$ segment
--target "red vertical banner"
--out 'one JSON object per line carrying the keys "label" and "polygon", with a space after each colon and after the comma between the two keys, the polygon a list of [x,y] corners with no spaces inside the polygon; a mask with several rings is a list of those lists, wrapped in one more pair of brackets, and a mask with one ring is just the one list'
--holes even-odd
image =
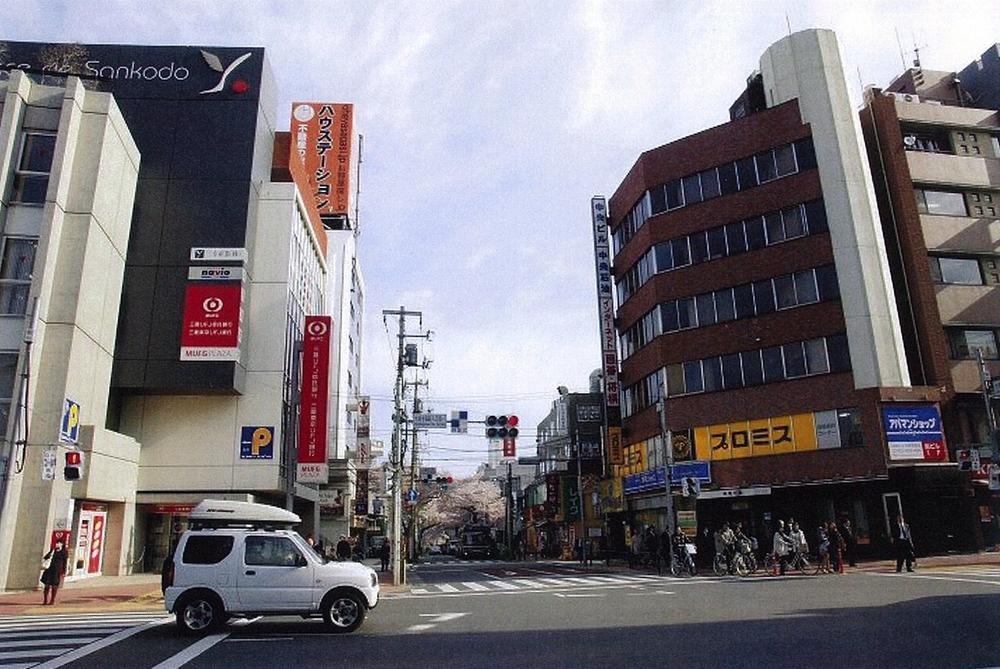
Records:
{"label": "red vertical banner", "polygon": [[100,573],[102,565],[102,556],[105,528],[105,514],[95,514],[93,518],[93,528],[90,542],[87,573],[92,574]]}
{"label": "red vertical banner", "polygon": [[503,458],[516,458],[516,443],[515,438],[511,437],[505,437],[503,440]]}
{"label": "red vertical banner", "polygon": [[298,450],[297,481],[305,483],[328,483],[327,444],[327,422],[328,416],[330,352],[332,337],[332,320],[330,316],[306,316],[304,332]]}

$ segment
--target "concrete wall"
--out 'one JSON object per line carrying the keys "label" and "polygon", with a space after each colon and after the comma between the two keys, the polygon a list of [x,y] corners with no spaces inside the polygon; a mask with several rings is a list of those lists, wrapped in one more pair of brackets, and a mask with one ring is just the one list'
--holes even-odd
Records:
{"label": "concrete wall", "polygon": [[838,46],[834,33],[828,30],[807,30],[792,34],[771,46],[761,57],[760,67],[768,107],[797,98],[802,118],[811,128],[839,280],[856,387],[906,386],[910,383],[900,331],[898,317],[869,167],[864,157],[860,128],[848,94]]}

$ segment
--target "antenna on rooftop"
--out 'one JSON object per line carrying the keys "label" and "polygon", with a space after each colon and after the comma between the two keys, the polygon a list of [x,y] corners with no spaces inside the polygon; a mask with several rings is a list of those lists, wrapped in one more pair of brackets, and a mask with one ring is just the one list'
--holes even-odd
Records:
{"label": "antenna on rooftop", "polygon": [[904,72],[907,69],[904,51],[902,46],[900,37],[898,27],[895,27],[894,30],[897,43],[901,60],[901,64]]}
{"label": "antenna on rooftop", "polygon": [[787,30],[788,30],[788,34],[791,35],[792,34],[792,30],[788,13],[786,10],[785,14]]}

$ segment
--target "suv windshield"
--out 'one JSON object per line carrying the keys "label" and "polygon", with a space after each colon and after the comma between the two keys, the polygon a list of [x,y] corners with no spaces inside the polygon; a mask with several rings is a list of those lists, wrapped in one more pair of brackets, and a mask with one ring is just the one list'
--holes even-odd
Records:
{"label": "suv windshield", "polygon": [[311,546],[306,541],[304,544],[305,548],[319,563],[324,564],[327,562],[326,558],[324,557]]}

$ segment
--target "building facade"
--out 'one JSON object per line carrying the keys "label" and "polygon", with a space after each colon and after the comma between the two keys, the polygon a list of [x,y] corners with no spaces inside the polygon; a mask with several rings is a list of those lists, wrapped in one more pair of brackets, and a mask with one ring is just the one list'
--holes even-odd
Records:
{"label": "building facade", "polygon": [[903,73],[884,90],[869,87],[860,117],[877,194],[911,379],[940,389],[942,417],[950,451],[980,449],[982,468],[970,474],[975,485],[962,491],[975,497],[981,546],[999,543],[997,499],[987,486],[987,464],[994,461],[996,399],[989,395],[990,378],[999,377],[998,342],[1000,335],[1000,144],[1000,46],[994,45],[961,72],[928,70],[917,66]]}
{"label": "building facade", "polygon": [[[965,486],[948,457],[940,427],[940,388],[911,381],[882,228],[858,122],[849,100],[836,38],[829,30],[807,30],[789,35],[769,48],[729,113],[732,121],[643,153],[610,200],[622,372],[625,460],[614,472],[621,477],[632,527],[665,525],[663,450],[657,400],[665,399],[665,420],[680,467],[703,480],[701,497],[678,503],[703,528],[741,520],[760,537],[771,532],[777,519],[793,517],[812,531],[822,520],[851,518],[864,552],[888,550],[888,520],[902,509],[928,519],[914,531],[926,551],[950,541],[950,513],[969,517]],[[945,487],[955,496],[942,506],[924,494]],[[925,434],[904,427],[911,419],[930,423]],[[962,541],[975,544],[968,527]]]}

